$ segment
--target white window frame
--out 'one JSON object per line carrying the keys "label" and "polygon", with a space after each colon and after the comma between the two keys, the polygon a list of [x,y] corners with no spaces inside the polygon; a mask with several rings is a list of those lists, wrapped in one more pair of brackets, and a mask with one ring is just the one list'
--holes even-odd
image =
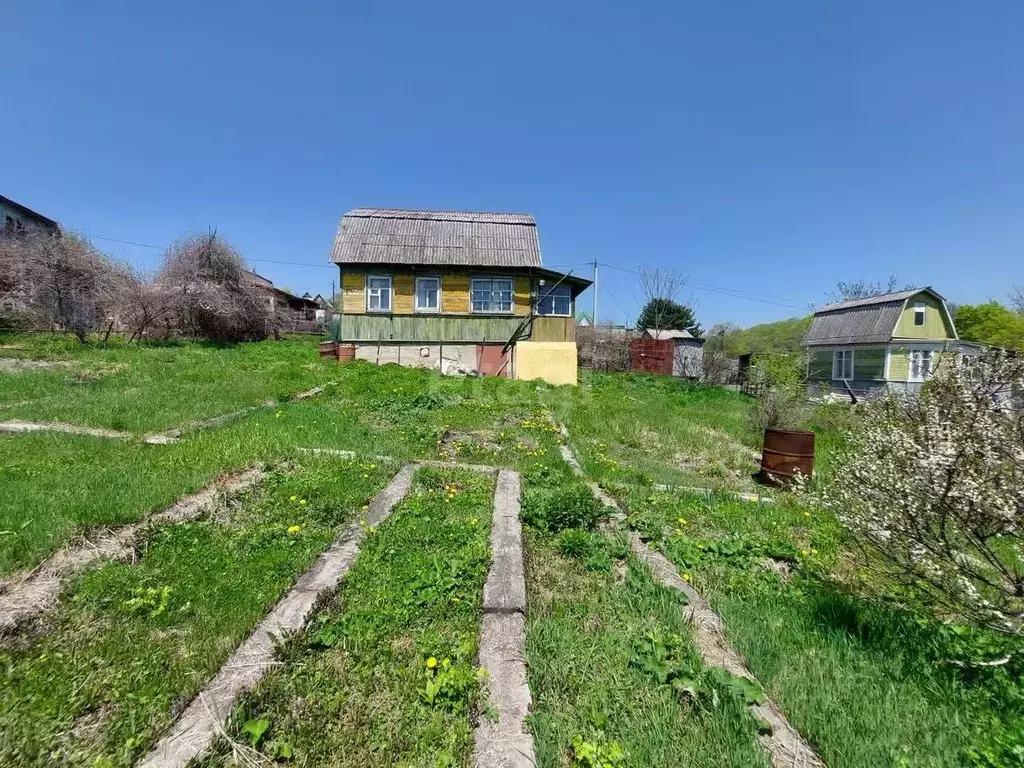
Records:
{"label": "white window frame", "polygon": [[[922,327],[926,325],[927,319],[927,305],[923,302],[916,302],[913,304],[914,316],[914,327]],[[919,312],[921,319],[921,323],[916,322]]]}
{"label": "white window frame", "polygon": [[[430,313],[435,314],[440,312],[442,301],[442,281],[440,276],[436,275],[424,275],[420,276],[416,276],[414,283],[414,311],[418,313]],[[422,281],[433,281],[436,285],[437,302],[435,307],[424,307],[420,306],[420,294],[419,287]]]}
{"label": "white window frame", "polygon": [[[470,314],[492,314],[509,315],[514,314],[515,304],[515,282],[514,278],[506,276],[494,275],[496,276],[481,276],[471,277],[469,294],[470,310]],[[474,305],[474,294],[476,290],[476,284],[479,282],[487,282],[491,284],[489,289],[491,297],[489,303],[493,304],[493,298],[495,291],[493,286],[494,281],[508,281],[509,287],[509,305],[508,309],[477,309]]]}
{"label": "white window frame", "polygon": [[[552,290],[552,287],[542,286],[538,286],[538,296],[537,315],[545,317],[568,317],[572,316],[572,306],[573,302],[571,286],[563,283],[557,286],[558,290],[564,289],[567,293],[568,303],[568,308],[565,313],[551,312],[541,312],[540,300],[543,300],[548,291]],[[551,295],[552,305],[554,309],[554,303],[555,295]],[[562,299],[562,296],[557,297]]]}
{"label": "white window frame", "polygon": [[[392,276],[387,274],[366,274],[365,291],[365,304],[367,312],[382,313],[391,313],[393,305],[393,283]],[[380,305],[381,301],[386,292],[387,300],[387,308],[379,306],[375,308],[371,306],[371,301],[375,293]],[[379,279],[387,281],[387,288],[371,288],[371,281]]]}
{"label": "white window frame", "polygon": [[[853,380],[854,376],[855,356],[855,350],[851,348],[846,349],[839,349],[833,350],[832,375],[832,380],[842,380],[846,381]],[[843,376],[843,369],[846,365],[847,359],[850,376]]]}
{"label": "white window frame", "polygon": [[[915,383],[922,383],[932,376],[934,372],[935,352],[936,350],[931,347],[911,347],[909,353],[908,376],[908,382]],[[918,367],[923,369],[924,356],[927,352],[928,358],[928,368],[927,373],[919,374],[916,378],[914,374],[914,359],[916,354],[920,354],[922,358],[922,365]]]}

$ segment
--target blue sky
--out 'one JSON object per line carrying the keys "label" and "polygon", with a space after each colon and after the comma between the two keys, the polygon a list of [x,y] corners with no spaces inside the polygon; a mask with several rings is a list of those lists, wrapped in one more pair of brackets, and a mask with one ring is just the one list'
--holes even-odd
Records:
{"label": "blue sky", "polygon": [[[704,326],[726,319],[743,325],[795,315],[843,279],[867,278],[933,285],[950,299],[966,303],[1000,297],[1024,277],[1024,2],[863,2],[433,3],[182,2],[173,3],[25,3],[5,16],[0,192],[95,237],[161,245],[190,230],[216,226],[277,284],[299,291],[327,292],[336,273],[325,266],[339,215],[356,206],[528,211],[536,215],[548,266],[603,262],[599,312],[603,319],[634,320],[641,294],[630,271],[647,264],[687,273],[695,287],[687,291]],[[98,240],[113,255],[152,268],[160,251]],[[712,287],[766,301],[715,293]]]}

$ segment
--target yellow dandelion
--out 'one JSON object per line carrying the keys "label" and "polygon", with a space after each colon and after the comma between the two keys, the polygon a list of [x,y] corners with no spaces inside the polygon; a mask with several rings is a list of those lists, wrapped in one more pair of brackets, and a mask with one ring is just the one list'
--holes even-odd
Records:
{"label": "yellow dandelion", "polygon": [[291,495],[290,497],[290,501],[294,501],[293,502],[297,500],[297,496],[295,495]]}
{"label": "yellow dandelion", "polygon": [[684,573],[683,575],[683,579],[688,582],[690,581],[690,574],[688,573]]}
{"label": "yellow dandelion", "polygon": [[804,511],[803,514],[804,517],[811,517],[810,512],[806,511]]}
{"label": "yellow dandelion", "polygon": [[305,505],[307,504],[307,500],[305,499],[301,499],[299,502],[300,505]]}
{"label": "yellow dandelion", "polygon": [[429,669],[435,669],[438,663],[436,657],[429,657],[426,662],[426,667]]}
{"label": "yellow dandelion", "polygon": [[288,535],[293,535],[298,534],[301,530],[301,525],[291,525],[287,530]]}
{"label": "yellow dandelion", "polygon": [[681,517],[679,518],[678,519],[678,524],[682,526],[683,525],[687,525],[687,521],[685,518]]}

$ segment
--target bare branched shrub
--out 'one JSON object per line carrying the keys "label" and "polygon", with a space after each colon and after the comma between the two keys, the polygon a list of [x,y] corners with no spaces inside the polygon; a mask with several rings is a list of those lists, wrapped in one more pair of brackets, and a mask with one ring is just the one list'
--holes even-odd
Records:
{"label": "bare branched shrub", "polygon": [[160,298],[157,306],[168,307],[167,312],[173,314],[177,325],[185,335],[218,341],[231,342],[260,340],[267,337],[270,317],[267,305],[256,289],[239,253],[215,232],[191,235],[172,244],[165,255],[164,264],[156,279],[156,289]]}
{"label": "bare branched shrub", "polygon": [[830,489],[821,497],[865,546],[866,564],[918,592],[948,614],[960,615],[1007,634],[1024,635],[1024,360],[995,353],[977,362],[945,359],[919,396],[889,394],[864,405],[862,426],[851,435],[851,449],[839,460]]}
{"label": "bare branched shrub", "polygon": [[84,343],[88,332],[106,325],[119,305],[121,290],[130,277],[127,270],[94,247],[87,239],[73,233],[52,233],[40,231],[17,236],[0,236],[0,315],[25,326],[73,331]]}
{"label": "bare branched shrub", "polygon": [[718,324],[712,327],[706,338],[703,349],[701,382],[720,385],[734,382],[738,371],[738,359],[730,350],[728,344],[728,338],[734,327],[728,324]]}
{"label": "bare branched shrub", "polygon": [[629,345],[633,335],[625,329],[602,326],[584,327],[577,328],[578,363],[581,367],[606,371],[629,371]]}

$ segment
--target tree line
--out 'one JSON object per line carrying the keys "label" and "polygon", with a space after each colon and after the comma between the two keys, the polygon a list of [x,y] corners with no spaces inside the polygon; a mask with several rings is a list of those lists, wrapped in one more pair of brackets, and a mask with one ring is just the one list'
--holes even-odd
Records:
{"label": "tree line", "polygon": [[35,231],[0,236],[0,329],[60,330],[74,333],[84,344],[92,331],[124,332],[130,340],[178,335],[224,342],[252,341],[266,338],[271,330],[270,305],[257,289],[240,253],[215,231],[188,234],[172,243],[163,254],[159,270],[151,277],[110,257],[79,233]]}

